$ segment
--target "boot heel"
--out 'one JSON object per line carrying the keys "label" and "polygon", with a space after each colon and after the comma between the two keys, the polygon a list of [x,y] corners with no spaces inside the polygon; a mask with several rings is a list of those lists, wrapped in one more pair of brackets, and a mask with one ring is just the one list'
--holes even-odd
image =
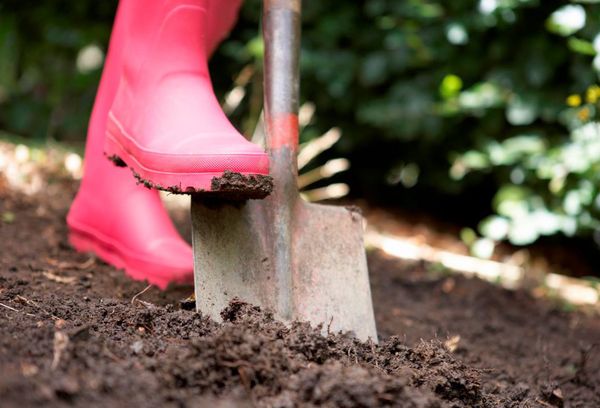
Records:
{"label": "boot heel", "polygon": [[75,251],[95,254],[98,258],[118,269],[124,270],[127,275],[135,280],[146,281],[157,286],[162,289],[165,289],[169,283],[191,283],[192,277],[188,268],[175,267],[167,265],[161,265],[146,259],[145,255],[132,253],[93,235],[75,228],[70,224],[68,238]]}

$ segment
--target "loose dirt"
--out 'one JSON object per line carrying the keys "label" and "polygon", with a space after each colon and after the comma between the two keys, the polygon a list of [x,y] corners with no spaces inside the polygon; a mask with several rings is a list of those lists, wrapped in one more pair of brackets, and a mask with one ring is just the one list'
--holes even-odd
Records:
{"label": "loose dirt", "polygon": [[70,250],[63,220],[75,187],[72,183],[56,183],[39,196],[27,197],[0,189],[0,407],[124,406],[165,407],[209,406],[236,407],[252,406],[271,407],[319,406],[340,407],[600,407],[600,319],[580,311],[565,311],[564,305],[532,297],[524,292],[510,292],[475,279],[453,276],[418,263],[409,264],[386,258],[382,253],[369,253],[369,266],[381,344],[361,344],[340,333],[322,337],[317,330],[299,322],[288,328],[274,320],[269,313],[235,300],[223,312],[224,323],[218,324],[180,305],[192,291],[190,287],[175,287],[164,293],[128,279],[122,273],[86,255]]}

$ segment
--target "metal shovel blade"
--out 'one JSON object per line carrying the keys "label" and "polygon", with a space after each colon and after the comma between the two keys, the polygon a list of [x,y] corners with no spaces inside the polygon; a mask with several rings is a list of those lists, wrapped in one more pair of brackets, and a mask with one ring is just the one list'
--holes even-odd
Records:
{"label": "metal shovel blade", "polygon": [[299,196],[297,184],[299,58],[301,1],[297,0],[264,0],[263,29],[265,48],[264,73],[266,146],[270,156],[270,173],[274,181],[273,194],[261,201],[250,201],[242,204],[208,201],[200,196],[192,197],[192,214],[196,301],[198,310],[218,320],[222,309],[235,297],[270,310],[282,321],[300,320],[323,326],[323,332],[351,331],[360,339],[377,341],[363,240],[363,223],[360,214],[342,207],[326,206],[306,203]]}
{"label": "metal shovel blade", "polygon": [[[195,260],[195,282],[197,309],[219,321],[221,311],[234,296],[272,311],[276,317],[284,321],[301,320],[317,325],[321,324],[323,332],[351,331],[361,340],[377,340],[363,239],[363,219],[358,212],[342,207],[306,203],[298,197],[292,213],[291,228],[269,222],[276,211],[273,197],[260,201],[251,201],[239,206],[228,204],[209,204],[198,198],[192,199],[193,240]],[[289,269],[280,255],[282,249],[289,255]],[[291,238],[289,248],[277,247],[286,240],[286,235]]]}

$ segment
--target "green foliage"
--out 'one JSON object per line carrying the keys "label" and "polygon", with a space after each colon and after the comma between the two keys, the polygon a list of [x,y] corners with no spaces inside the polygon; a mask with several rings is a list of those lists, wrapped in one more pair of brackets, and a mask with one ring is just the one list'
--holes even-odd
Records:
{"label": "green foliage", "polygon": [[[419,176],[418,184],[451,194],[460,194],[467,189],[477,189],[482,182],[494,182],[499,188],[492,205],[496,214],[481,222],[480,233],[497,240],[507,239],[516,244],[529,244],[542,235],[588,233],[599,229],[600,125],[596,122],[600,89],[593,86],[600,78],[600,4],[589,2],[510,0],[455,1],[451,2],[413,0],[400,2],[369,0],[342,6],[321,2],[307,3],[303,71],[303,96],[317,103],[321,122],[342,127],[348,149],[356,149],[383,140],[394,140],[397,151],[387,167],[388,172],[411,165]],[[586,105],[569,108],[565,101],[570,93],[578,93]],[[382,178],[402,184],[398,188],[411,188],[388,173]],[[364,183],[373,182],[373,174],[367,174]]]}
{"label": "green foliage", "polygon": [[[318,113],[302,136],[309,138],[338,125],[344,134],[336,153],[352,158],[355,191],[411,189],[405,197],[425,190],[449,197],[476,191],[491,184],[498,191],[491,206],[495,214],[482,222],[479,232],[495,240],[507,239],[523,245],[543,235],[589,233],[599,228],[600,136],[598,111],[600,58],[600,5],[599,1],[533,0],[360,0],[348,2],[303,1],[302,100],[315,102]],[[100,68],[82,63],[84,54],[93,62],[98,50],[105,51],[115,2],[65,1],[24,2],[5,0],[0,5],[0,129],[38,139],[51,137],[63,140],[83,138]],[[258,30],[261,11],[261,0],[246,0],[239,25],[211,62],[221,75],[213,77],[218,93],[222,96],[245,66],[252,68],[253,78],[246,83],[247,96],[231,117],[244,130],[251,130],[260,109],[261,90],[260,76],[263,45]]]}
{"label": "green foliage", "polygon": [[[600,94],[591,98],[600,68],[593,65],[600,39],[600,5],[587,2],[579,4],[563,1],[456,1],[452,2],[416,1],[393,2],[371,0],[344,7],[344,11],[323,3],[307,5],[303,73],[304,97],[316,102],[323,121],[334,120],[343,128],[349,150],[375,142],[374,135],[396,141],[397,154],[390,161],[388,171],[410,164],[417,165],[418,183],[451,194],[460,194],[467,189],[477,189],[481,182],[494,182],[499,187],[493,203],[495,214],[481,224],[480,232],[493,240],[507,239],[516,244],[529,244],[542,235],[588,233],[599,228],[600,206],[597,189],[600,166],[600,131],[595,119]],[[587,103],[581,107],[568,107],[564,99],[572,92],[579,92]],[[385,180],[401,180],[386,174]]]}
{"label": "green foliage", "polygon": [[86,46],[101,45],[104,49],[108,38],[114,5],[110,2],[94,2],[90,1],[72,2],[66,0],[31,2],[4,0],[0,4],[0,129],[39,140],[50,138],[67,139],[82,139],[85,135],[85,129],[99,76],[99,65],[94,69],[77,69],[78,56]]}
{"label": "green foliage", "polygon": [[[507,239],[516,244],[529,244],[541,236],[562,233],[568,236],[578,233],[590,233],[600,229],[600,193],[598,189],[600,182],[600,123],[589,116],[598,109],[598,104],[589,102],[582,107],[567,109],[560,116],[571,130],[570,136],[553,144],[541,134],[517,135],[501,142],[489,141],[480,150],[468,152],[457,158],[454,164],[462,172],[454,175],[459,178],[469,171],[494,170],[504,184],[498,191],[494,200],[494,209],[498,215],[491,216],[482,222],[480,229],[485,236],[498,240]],[[600,88],[592,87],[588,90],[588,100],[600,100]]]}

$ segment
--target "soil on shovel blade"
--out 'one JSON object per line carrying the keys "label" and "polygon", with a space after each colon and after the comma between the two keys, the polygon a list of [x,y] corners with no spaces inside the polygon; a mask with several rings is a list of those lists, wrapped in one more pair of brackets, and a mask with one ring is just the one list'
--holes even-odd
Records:
{"label": "soil on shovel blade", "polygon": [[346,407],[600,407],[600,320],[580,311],[565,311],[562,305],[533,298],[523,291],[510,292],[478,280],[433,273],[423,264],[406,264],[372,252],[369,257],[374,300],[381,344],[361,344],[346,336],[334,333],[324,337],[302,322],[287,328],[256,307],[235,300],[223,312],[224,323],[219,324],[183,307],[181,301],[191,293],[191,287],[172,288],[165,293],[130,280],[122,273],[69,247],[64,219],[75,185],[57,184],[39,196],[27,197],[0,190],[0,407],[125,406],[166,407],[208,406],[237,407],[251,406],[274,407],[318,406]]}

